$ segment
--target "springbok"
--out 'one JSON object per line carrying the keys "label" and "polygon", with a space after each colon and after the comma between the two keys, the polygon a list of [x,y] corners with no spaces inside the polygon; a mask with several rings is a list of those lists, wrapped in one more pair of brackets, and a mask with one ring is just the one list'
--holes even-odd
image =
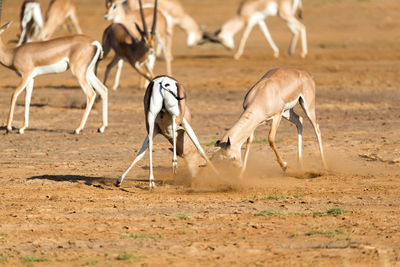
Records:
{"label": "springbok", "polygon": [[[167,29],[166,18],[158,9],[156,1],[154,6],[145,8],[140,8],[136,10],[130,10],[126,2],[127,1],[113,0],[104,16],[105,20],[111,20],[115,23],[120,23],[125,27],[124,34],[126,37],[120,34],[108,32],[108,36],[103,35],[103,43],[105,54],[107,54],[108,46],[115,51],[115,55],[113,59],[106,68],[104,83],[106,83],[109,73],[114,66],[118,63],[117,71],[113,87],[113,91],[117,89],[119,85],[119,82],[124,60],[129,62],[129,60],[114,49],[115,47],[109,44],[117,42],[112,39],[119,38],[121,42],[126,44],[124,46],[128,48],[131,38],[141,39],[142,37],[141,31],[136,24],[141,25],[146,34],[145,38],[150,46],[150,50],[147,56],[148,67],[153,70],[155,62],[155,57],[154,50],[162,50],[163,52],[166,63],[166,71],[169,76],[171,73],[171,60],[169,35]],[[149,23],[153,19],[153,25],[150,32],[146,32],[147,28],[145,24]],[[144,89],[146,85],[142,79],[139,85]],[[128,44],[124,39],[128,40]]]}
{"label": "springbok", "polygon": [[[45,22],[42,21],[40,5],[39,0],[25,0],[21,9],[21,34],[18,42],[18,46],[25,42],[47,40],[53,35],[57,28],[65,24],[70,32],[69,26],[67,23],[66,19],[70,20],[74,26],[77,33],[80,34],[82,33],[77,16],[76,8],[73,0],[52,0],[50,3],[45,15]],[[38,31],[39,27],[41,31]]]}
{"label": "springbok", "polygon": [[[187,36],[187,46],[190,47],[200,44],[204,41],[203,37],[203,33],[196,21],[186,12],[182,4],[177,0],[160,0],[159,5],[159,9],[166,14],[167,19],[170,26],[169,31],[172,35],[173,31],[173,27],[176,25],[186,32]],[[136,0],[128,0],[130,8],[134,9],[138,8],[138,4]],[[146,7],[152,5],[151,0],[144,0],[144,6]],[[106,0],[106,2],[110,2],[112,0]]]}
{"label": "springbok", "polygon": [[279,51],[271,36],[265,21],[266,17],[271,16],[278,16],[286,22],[293,35],[289,49],[288,55],[293,55],[300,33],[302,48],[301,57],[304,58],[308,54],[306,35],[306,28],[296,17],[296,13],[300,19],[302,16],[302,0],[245,0],[240,3],[236,16],[224,23],[223,25],[213,36],[208,34],[206,35],[210,41],[220,43],[228,49],[233,50],[235,46],[233,36],[244,27],[245,28],[242,35],[238,49],[234,56],[235,59],[239,59],[243,53],[245,45],[251,31],[257,23],[274,52],[274,57],[279,57]]}
{"label": "springbok", "polygon": [[[246,166],[249,153],[250,145],[253,140],[254,132],[257,127],[266,123],[267,121],[272,120],[272,123],[268,138],[269,143],[276,155],[278,162],[283,170],[286,170],[287,164],[279,155],[274,141],[277,129],[282,117],[288,120],[296,125],[298,133],[298,161],[301,169],[303,165],[302,160],[302,137],[303,119],[294,112],[294,107],[298,102],[313,125],[318,141],[323,164],[326,170],[328,168],[325,160],[319,126],[316,120],[315,107],[315,83],[311,75],[307,72],[299,69],[283,68],[277,68],[269,71],[248,91],[244,99],[243,106],[244,110],[239,119],[235,124],[224,136],[221,140],[216,143],[217,150],[214,155],[216,158],[232,160],[235,165],[241,168],[240,177],[243,176]],[[243,163],[241,159],[241,147],[247,139],[247,143]]]}
{"label": "springbok", "polygon": [[40,4],[40,0],[25,0],[21,8],[20,17],[20,22],[21,34],[17,46],[19,46],[23,43],[32,41],[32,39],[38,38],[43,26],[43,21],[42,17]]}
{"label": "springbok", "polygon": [[[25,121],[23,127],[18,130],[21,135],[29,124],[29,109],[33,86],[35,77],[43,74],[60,73],[65,71],[70,67],[73,74],[77,79],[87,98],[86,108],[79,126],[75,131],[76,135],[83,129],[95,99],[96,94],[95,91],[99,93],[102,99],[103,119],[103,125],[97,130],[103,133],[108,124],[107,117],[107,110],[108,96],[107,89],[98,79],[94,73],[94,68],[96,63],[101,56],[102,52],[102,48],[100,43],[85,35],[74,35],[46,41],[27,43],[15,48],[7,48],[0,39],[0,63],[4,66],[15,71],[21,78],[19,83],[11,98],[11,104],[7,124],[7,132],[11,132],[13,117],[17,99],[23,90],[26,89],[25,102]],[[10,26],[11,21],[0,28],[0,35]]]}
{"label": "springbok", "polygon": [[[177,173],[177,154],[183,156],[188,163],[192,176],[196,176],[198,164],[200,164],[198,155],[195,150],[196,149],[207,163],[209,163],[213,170],[217,172],[213,165],[209,160],[201,146],[190,124],[191,117],[189,109],[186,104],[186,94],[183,86],[173,78],[166,75],[155,77],[148,86],[144,98],[144,107],[146,122],[147,135],[135,159],[126,171],[117,180],[116,185],[119,186],[127,174],[136,163],[143,158],[147,149],[149,150],[150,165],[149,166],[149,184],[150,190],[155,187],[153,171],[152,158],[153,138],[158,134],[164,135],[173,146],[173,156],[172,165],[173,173]],[[191,142],[187,140],[187,136],[190,138]]]}

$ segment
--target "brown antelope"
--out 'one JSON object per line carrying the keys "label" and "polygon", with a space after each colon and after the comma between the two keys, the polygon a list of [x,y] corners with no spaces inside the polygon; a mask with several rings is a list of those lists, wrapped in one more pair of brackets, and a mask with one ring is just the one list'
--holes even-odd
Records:
{"label": "brown antelope", "polygon": [[[279,155],[274,141],[277,129],[282,117],[288,120],[296,125],[298,133],[298,162],[302,169],[302,118],[295,113],[294,106],[299,103],[313,126],[317,137],[323,164],[326,169],[327,167],[326,161],[324,156],[320,130],[316,120],[315,107],[315,82],[309,73],[303,70],[287,68],[277,68],[269,71],[247,92],[243,104],[244,110],[239,119],[235,124],[216,145],[218,150],[215,154],[216,158],[228,159],[232,160],[236,166],[241,167],[241,172],[240,177],[243,176],[246,166],[249,153],[250,145],[253,139],[255,129],[260,125],[264,125],[267,121],[272,120],[272,124],[268,138],[269,143],[276,155],[278,161],[283,170],[286,170],[287,164]],[[243,163],[241,159],[241,147],[247,139],[244,159]]]}
{"label": "brown antelope", "polygon": [[[74,35],[46,41],[27,43],[15,48],[7,48],[0,39],[0,63],[4,66],[15,71],[22,78],[12,96],[10,110],[8,118],[7,127],[8,132],[12,132],[12,122],[17,99],[23,90],[26,89],[25,100],[25,121],[23,127],[18,130],[22,134],[29,124],[29,109],[32,91],[35,77],[43,74],[60,73],[65,71],[70,67],[73,74],[77,79],[84,92],[87,97],[86,108],[78,128],[74,132],[78,133],[83,129],[95,99],[96,94],[95,91],[99,93],[102,99],[103,119],[103,123],[98,132],[103,132],[107,126],[107,108],[108,98],[107,89],[97,78],[94,73],[94,68],[96,63],[101,56],[102,52],[102,48],[100,43],[85,35]],[[0,28],[0,35],[8,28],[11,23],[8,23]]]}
{"label": "brown antelope", "polygon": [[[149,180],[150,184],[150,190],[155,187],[152,160],[152,156],[153,138],[158,134],[164,135],[173,146],[173,159],[172,161],[173,173],[177,173],[177,154],[183,156],[188,163],[192,176],[196,175],[198,166],[203,163],[196,150],[197,150],[206,162],[216,171],[214,167],[207,157],[190,125],[191,118],[189,109],[186,105],[186,94],[182,85],[173,78],[166,75],[155,77],[147,87],[144,99],[144,106],[146,122],[147,135],[140,150],[135,159],[127,170],[118,179],[116,185],[119,186],[127,174],[136,163],[143,158],[147,149],[149,150],[150,164]],[[192,141],[190,142],[187,137]]]}
{"label": "brown antelope", "polygon": [[[82,33],[77,16],[76,8],[73,0],[52,0],[50,3],[45,15],[45,19],[44,24],[42,21],[40,8],[40,4],[38,0],[26,0],[23,4],[21,10],[21,33],[18,46],[25,42],[44,40],[48,40],[58,28],[66,23],[66,19],[70,20],[74,26],[78,34]],[[70,26],[67,23],[68,31]],[[36,30],[40,27],[40,31]]]}
{"label": "brown antelope", "polygon": [[[176,0],[159,0],[159,9],[166,14],[167,19],[169,22],[170,28],[169,32],[172,34],[174,25],[176,25],[186,32],[187,36],[187,44],[190,48],[198,44],[201,44],[203,40],[203,34],[199,26],[196,22],[185,10],[180,1]],[[133,9],[138,8],[138,4],[136,0],[128,0],[129,6]],[[145,0],[144,5],[145,7],[152,4],[151,0]],[[105,0],[108,2],[111,0]]]}
{"label": "brown antelope", "polygon": [[[141,25],[143,29],[145,26],[143,22],[150,23],[150,20],[156,19],[157,21],[152,28],[152,34],[146,33],[147,38],[154,36],[150,41],[151,46],[146,61],[149,68],[153,71],[155,60],[155,56],[153,46],[156,50],[160,49],[162,50],[166,61],[166,68],[167,74],[171,75],[171,60],[169,35],[167,31],[166,19],[162,13],[158,11],[158,7],[145,8],[134,10],[130,10],[126,2],[127,1],[116,0],[112,0],[104,17],[107,20],[111,20],[115,23],[121,23],[125,28],[126,35],[131,35],[126,37],[127,41],[132,37],[138,39],[142,38],[140,31],[135,24]],[[109,73],[114,66],[118,64],[116,76],[114,84],[112,88],[115,90],[118,88],[123,62],[128,60],[116,52],[114,58],[107,67],[104,80],[105,84]],[[107,40],[110,44],[115,37],[110,33],[108,37],[103,34],[103,40]],[[103,42],[104,50],[107,53],[107,44]],[[144,88],[145,86],[142,80],[140,87]],[[123,36],[119,35],[121,40],[123,41]],[[142,66],[144,61],[140,61]],[[113,46],[111,49],[115,50]]]}
{"label": "brown antelope", "polygon": [[301,57],[304,58],[307,54],[306,28],[296,17],[296,12],[298,12],[298,17],[301,18],[302,4],[302,0],[243,0],[239,6],[237,13],[233,18],[229,20],[216,32],[214,36],[208,36],[211,41],[220,43],[228,49],[233,50],[234,48],[234,35],[244,27],[244,31],[242,35],[238,49],[234,56],[235,59],[239,59],[243,53],[245,45],[251,31],[257,23],[274,52],[275,57],[279,57],[279,51],[271,36],[265,21],[266,17],[271,16],[278,16],[286,22],[293,35],[289,50],[289,55],[293,55],[300,33],[302,48]]}
{"label": "brown antelope", "polygon": [[21,8],[20,17],[20,22],[21,34],[17,46],[19,46],[23,43],[27,42],[31,42],[32,39],[38,38],[43,26],[43,21],[42,17],[40,4],[40,0],[25,0]]}

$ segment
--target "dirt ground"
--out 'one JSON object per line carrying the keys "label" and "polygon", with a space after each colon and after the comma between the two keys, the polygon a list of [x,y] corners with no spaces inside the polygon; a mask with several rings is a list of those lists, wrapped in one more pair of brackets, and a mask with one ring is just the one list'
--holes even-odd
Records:
{"label": "dirt ground", "polygon": [[[233,59],[233,53],[215,44],[208,44],[190,49],[186,47],[186,36],[180,29],[175,31],[173,53],[173,75],[185,85],[193,118],[193,127],[207,152],[212,149],[210,143],[222,137],[238,118],[245,93],[268,69],[280,66],[299,67],[312,73],[317,83],[316,107],[330,170],[323,170],[315,135],[309,122],[305,122],[304,135],[305,172],[296,171],[297,136],[295,127],[283,120],[277,135],[278,150],[290,166],[288,173],[282,172],[271,149],[263,139],[267,137],[270,125],[258,127],[250,154],[249,168],[242,182],[233,173],[216,176],[204,169],[194,181],[190,179],[184,160],[179,159],[179,173],[172,176],[170,146],[161,136],[155,139],[154,156],[156,188],[151,194],[148,189],[148,156],[132,170],[120,188],[114,187],[113,183],[131,163],[146,134],[142,102],[144,91],[137,88],[138,80],[135,71],[126,64],[123,70],[120,90],[109,90],[109,126],[103,134],[95,132],[101,123],[101,105],[97,104],[91,113],[84,131],[78,135],[71,134],[80,121],[85,103],[85,97],[71,73],[43,76],[36,79],[32,100],[30,126],[23,135],[4,133],[11,95],[18,82],[18,75],[2,66],[0,74],[0,224],[0,264],[11,266],[77,266],[84,265],[107,266],[137,265],[148,266],[330,266],[400,266],[400,98],[400,22],[397,18],[400,10],[399,0],[304,0],[304,22],[307,27],[309,56],[301,60],[299,46],[294,57],[285,56],[291,36],[284,22],[277,18],[269,18],[267,22],[281,53],[280,58],[274,60],[272,52],[258,28],[251,34],[243,57],[237,61]],[[207,29],[214,31],[235,13],[239,0],[181,0],[187,11],[201,24],[207,24]],[[103,1],[77,0],[79,18],[84,32],[100,41],[105,26]],[[2,23],[12,19],[16,22],[2,37],[5,43],[15,40],[19,30],[18,13],[22,1],[5,0],[3,4]],[[24,94],[19,97],[14,124],[17,129],[23,125]],[[164,61],[157,61],[156,73],[161,75],[165,71]],[[102,80],[108,57],[99,66],[99,76]],[[56,35],[66,34],[61,28]]]}

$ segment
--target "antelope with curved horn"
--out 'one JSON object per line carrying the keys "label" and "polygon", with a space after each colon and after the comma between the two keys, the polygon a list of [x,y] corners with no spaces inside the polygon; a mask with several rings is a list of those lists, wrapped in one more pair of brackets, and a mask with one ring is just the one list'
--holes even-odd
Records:
{"label": "antelope with curved horn", "polygon": [[[4,66],[15,71],[21,78],[19,83],[11,98],[11,104],[7,124],[7,131],[11,133],[13,117],[17,99],[24,89],[26,90],[25,99],[25,121],[23,127],[19,129],[19,133],[23,134],[29,123],[29,109],[33,86],[35,77],[43,74],[60,73],[65,71],[70,67],[73,74],[77,79],[87,98],[85,111],[81,120],[79,127],[75,129],[75,133],[79,133],[83,129],[95,99],[96,94],[95,91],[99,93],[102,99],[103,119],[103,123],[98,131],[103,133],[108,124],[107,115],[107,110],[108,96],[107,89],[98,79],[94,73],[94,68],[96,63],[101,56],[102,52],[102,48],[100,43],[85,35],[75,35],[46,41],[27,43],[15,48],[7,48],[0,39],[0,63]],[[8,28],[11,23],[10,22],[0,28],[0,35]]]}
{"label": "antelope with curved horn", "polygon": [[[154,8],[143,8],[143,6],[137,10],[131,11],[126,2],[119,0],[113,0],[104,17],[107,20],[111,20],[115,23],[120,23],[125,27],[124,34],[118,34],[111,31],[105,32],[103,36],[103,46],[106,55],[110,49],[115,50],[115,55],[113,59],[107,66],[104,79],[104,83],[106,83],[109,73],[114,66],[118,64],[117,71],[114,84],[112,88],[115,90],[118,88],[123,62],[124,61],[128,61],[132,64],[128,58],[119,52],[121,47],[131,48],[134,47],[129,45],[131,38],[139,39],[142,38],[141,32],[145,32],[145,40],[150,40],[149,53],[139,61],[139,65],[143,66],[145,61],[147,62],[147,66],[152,72],[155,62],[155,55],[154,50],[161,48],[163,52],[166,63],[166,71],[169,76],[171,73],[171,57],[168,46],[168,37],[169,35],[167,31],[166,20],[162,13],[158,11],[158,4],[155,2]],[[149,21],[153,19],[153,24],[151,32],[148,32],[146,24],[151,22]],[[141,24],[143,31],[138,28],[135,24]],[[141,81],[140,86],[144,88],[145,84]],[[127,43],[124,39],[129,40]]]}
{"label": "antelope with curved horn", "polygon": [[296,17],[296,13],[299,18],[301,18],[302,6],[302,0],[245,0],[240,3],[236,16],[224,23],[222,26],[214,35],[206,34],[206,36],[210,41],[220,43],[229,50],[233,50],[235,46],[233,36],[244,27],[238,50],[233,57],[238,60],[243,53],[246,42],[254,26],[258,24],[265,37],[272,48],[274,52],[274,57],[279,57],[279,51],[271,36],[265,21],[268,16],[278,16],[286,22],[293,35],[289,49],[289,55],[293,55],[300,34],[302,48],[301,57],[304,58],[308,54],[306,35],[306,28]]}
{"label": "antelope with curved horn", "polygon": [[[116,185],[119,186],[127,174],[136,163],[143,158],[147,149],[149,150],[150,165],[149,178],[149,182],[150,190],[155,187],[153,171],[152,158],[153,138],[158,134],[164,135],[169,142],[173,144],[173,158],[172,163],[173,173],[177,173],[177,154],[183,156],[189,164],[189,168],[193,177],[196,175],[199,162],[199,154],[194,150],[197,150],[206,162],[209,163],[213,170],[217,172],[213,165],[207,157],[190,125],[191,116],[188,108],[186,104],[186,94],[182,85],[173,78],[166,75],[155,77],[148,86],[144,98],[144,108],[146,119],[146,123],[147,135],[140,150],[135,159],[129,167],[118,179]],[[187,140],[189,136],[191,142]]]}
{"label": "antelope with curved horn", "polygon": [[[318,140],[323,165],[327,170],[327,165],[325,160],[319,126],[316,120],[315,107],[315,83],[311,75],[307,72],[299,69],[283,68],[277,68],[269,71],[247,92],[243,104],[244,110],[239,119],[235,124],[216,145],[217,149],[214,156],[221,159],[231,159],[236,166],[241,167],[240,177],[243,176],[246,166],[249,153],[250,145],[253,139],[255,129],[259,126],[265,124],[267,121],[272,120],[272,125],[269,133],[268,140],[271,147],[275,153],[278,161],[283,170],[286,170],[287,164],[280,156],[278,152],[274,141],[277,129],[282,117],[295,124],[298,132],[298,161],[301,167],[303,166],[302,161],[302,129],[303,127],[302,118],[295,113],[294,106],[299,103],[313,126]],[[247,143],[243,163],[241,157],[241,148],[244,142]]]}

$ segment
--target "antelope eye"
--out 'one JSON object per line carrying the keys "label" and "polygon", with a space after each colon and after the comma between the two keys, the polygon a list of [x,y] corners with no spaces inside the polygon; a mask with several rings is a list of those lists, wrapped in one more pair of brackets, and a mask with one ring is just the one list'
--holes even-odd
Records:
{"label": "antelope eye", "polygon": [[171,85],[168,83],[164,86],[169,87]]}

